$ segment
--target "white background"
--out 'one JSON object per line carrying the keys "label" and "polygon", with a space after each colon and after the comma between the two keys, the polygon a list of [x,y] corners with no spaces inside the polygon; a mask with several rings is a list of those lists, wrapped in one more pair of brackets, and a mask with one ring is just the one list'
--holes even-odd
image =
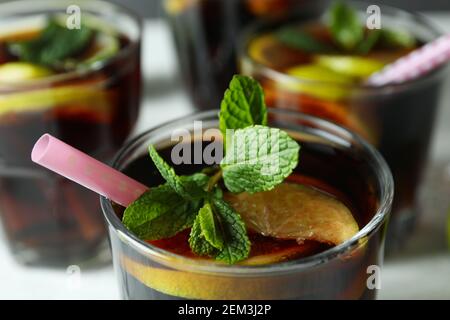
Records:
{"label": "white background", "polygon": [[[450,299],[450,253],[447,248],[445,217],[450,204],[450,92],[447,93],[442,106],[434,141],[430,166],[423,186],[422,195],[423,210],[419,227],[400,255],[387,259],[382,274],[382,288],[378,297],[382,299]],[[73,285],[74,278],[68,277],[66,270],[24,267],[16,263],[10,255],[4,241],[0,241],[0,299],[119,299],[116,277],[111,266],[93,270],[81,270],[79,286]],[[139,132],[165,121],[185,115],[193,111],[177,80],[177,66],[170,35],[164,22],[160,20],[153,20],[146,23],[143,51],[145,87],[145,94],[141,118],[137,127]],[[442,29],[450,33],[450,14],[437,14],[428,14]]]}

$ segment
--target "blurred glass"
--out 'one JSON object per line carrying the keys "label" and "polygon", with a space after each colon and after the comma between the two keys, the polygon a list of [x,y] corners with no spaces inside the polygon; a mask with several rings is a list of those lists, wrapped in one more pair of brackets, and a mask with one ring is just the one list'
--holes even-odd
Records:
{"label": "blurred glass", "polygon": [[[294,16],[284,22],[267,23],[261,22],[251,26],[245,31],[246,35],[239,52],[240,64],[240,71],[244,74],[252,76],[261,82],[264,89],[268,106],[278,108],[296,110],[327,119],[340,124],[362,136],[379,149],[393,172],[395,184],[395,196],[388,234],[387,247],[393,249],[401,245],[405,238],[413,229],[419,209],[417,203],[417,193],[427,161],[437,111],[447,74],[445,66],[416,80],[400,84],[375,87],[326,79],[321,79],[320,68],[315,74],[317,79],[313,80],[296,76],[272,67],[272,62],[281,65],[285,62],[288,69],[306,64],[313,59],[302,53],[297,55],[291,52],[271,49],[264,41],[270,42],[269,36],[260,36],[266,34],[296,20]],[[421,16],[393,8],[381,6],[383,27],[388,27],[395,30],[408,30],[420,41],[427,42],[437,38],[440,34],[428,21]],[[362,16],[366,14],[367,4],[355,2],[351,5],[356,7]],[[390,52],[373,53],[377,58],[390,55]],[[255,38],[263,39],[256,43]],[[342,76],[339,80],[346,78]]]}
{"label": "blurred glass", "polygon": [[221,99],[233,74],[237,73],[236,54],[237,42],[241,29],[256,19],[273,20],[279,19],[293,12],[297,12],[299,16],[305,18],[313,16],[320,12],[324,5],[322,0],[164,0],[164,6],[167,18],[174,38],[183,81],[195,107],[199,109],[210,109],[219,108]]}
{"label": "blurred glass", "polygon": [[[119,49],[111,58],[93,64],[86,68],[56,74],[26,82],[0,83],[0,216],[12,253],[18,261],[26,264],[66,266],[72,263],[83,263],[99,257],[109,257],[107,235],[96,195],[89,191],[32,163],[30,157],[33,144],[43,133],[49,133],[102,161],[108,161],[129,135],[137,119],[140,100],[140,52],[141,30],[140,20],[126,9],[103,1],[78,1],[83,19],[88,18],[118,32]],[[65,15],[68,7],[73,1],[46,0],[42,1],[18,1],[0,5],[0,28],[5,38],[18,32],[33,32],[34,21],[46,21],[48,16],[54,14]],[[9,62],[9,53],[6,48],[6,42],[0,36],[0,64]]]}

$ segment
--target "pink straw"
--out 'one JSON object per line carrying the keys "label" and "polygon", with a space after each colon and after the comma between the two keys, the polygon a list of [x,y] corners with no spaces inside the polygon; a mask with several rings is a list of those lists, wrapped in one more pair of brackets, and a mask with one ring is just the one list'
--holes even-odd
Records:
{"label": "pink straw", "polygon": [[48,134],[44,134],[36,143],[31,154],[32,161],[73,181],[121,205],[126,207],[134,201],[149,188],[116,170],[98,161],[52,136]]}
{"label": "pink straw", "polygon": [[445,35],[433,41],[388,65],[380,71],[374,74],[368,79],[368,83],[376,86],[380,86],[392,83],[399,83],[414,79],[447,62],[450,60],[450,35]]}

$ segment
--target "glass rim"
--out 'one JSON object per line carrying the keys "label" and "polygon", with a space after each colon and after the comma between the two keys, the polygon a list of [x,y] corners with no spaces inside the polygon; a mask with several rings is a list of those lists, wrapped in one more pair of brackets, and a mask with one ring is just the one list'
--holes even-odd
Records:
{"label": "glass rim", "polygon": [[[375,86],[364,83],[358,83],[346,84],[329,81],[305,79],[284,73],[257,61],[250,57],[248,50],[248,45],[252,37],[265,27],[280,25],[283,21],[257,21],[251,24],[244,29],[238,40],[237,52],[238,66],[244,63],[248,63],[266,77],[270,79],[274,79],[278,82],[289,83],[295,83],[311,85],[319,85],[339,87],[342,88],[355,89],[367,92],[378,92],[383,91],[390,92],[400,90],[405,90],[415,85],[419,85],[428,81],[432,80],[436,77],[443,75],[448,63],[442,65],[436,69],[420,77],[402,82],[385,84],[380,86]],[[436,39],[444,33],[432,23],[427,17],[420,13],[398,8],[392,6],[381,4],[377,4],[383,12],[387,11],[387,14],[391,16],[400,14],[402,19],[407,19],[415,21],[432,33]],[[357,7],[359,12],[369,4],[365,2],[350,0],[349,3]],[[311,18],[301,23],[305,24],[318,20],[315,18]],[[296,12],[292,17],[296,18]]]}
{"label": "glass rim", "polygon": [[[361,240],[374,234],[387,218],[392,205],[394,184],[392,175],[387,164],[378,151],[362,138],[346,129],[328,121],[312,116],[289,110],[269,109],[269,114],[285,115],[310,122],[319,125],[319,130],[325,132],[337,132],[343,135],[362,148],[362,152],[366,153],[373,164],[373,170],[377,173],[378,181],[380,181],[381,194],[378,207],[371,220],[355,235],[350,239],[341,244],[314,255],[290,261],[267,265],[248,266],[242,265],[223,265],[213,261],[199,260],[181,256],[152,245],[142,240],[127,230],[115,213],[111,201],[105,197],[101,196],[100,201],[103,214],[108,224],[114,231],[120,240],[147,257],[151,258],[166,266],[184,271],[234,275],[259,275],[289,272],[302,270],[325,263],[344,254],[350,250],[355,249],[361,244]],[[170,126],[174,126],[196,120],[217,117],[217,110],[212,110],[194,114],[162,124],[146,131],[126,143],[117,154],[113,162],[112,167],[117,168],[133,147],[142,140],[158,131]]]}
{"label": "glass rim", "polygon": [[[70,80],[88,76],[104,69],[117,61],[126,57],[134,51],[139,49],[140,43],[142,39],[143,27],[143,19],[135,12],[122,4],[109,2],[104,0],[42,0],[38,1],[32,0],[17,0],[0,3],[0,17],[5,15],[30,13],[31,14],[36,11],[35,7],[38,3],[40,9],[45,11],[46,6],[52,6],[52,10],[59,7],[66,7],[70,5],[80,5],[85,4],[91,12],[100,13],[107,12],[116,9],[131,18],[136,25],[137,29],[136,39],[129,39],[130,43],[126,46],[122,48],[112,57],[103,62],[94,64],[80,70],[74,70],[27,82],[17,83],[0,83],[0,89],[14,90],[15,89],[33,89],[48,85],[53,85],[57,83],[62,83]],[[30,8],[24,4],[28,3],[34,7]],[[111,9],[106,11],[105,7]]]}

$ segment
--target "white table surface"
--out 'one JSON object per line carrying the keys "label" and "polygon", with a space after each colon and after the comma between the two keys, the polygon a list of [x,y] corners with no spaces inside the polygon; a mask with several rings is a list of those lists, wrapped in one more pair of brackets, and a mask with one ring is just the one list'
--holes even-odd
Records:
{"label": "white table surface", "polygon": [[[382,274],[382,288],[379,293],[380,299],[450,299],[450,252],[447,248],[446,231],[446,213],[450,207],[450,125],[450,93],[448,92],[441,109],[434,141],[430,166],[423,186],[422,198],[423,212],[418,228],[401,255],[394,256],[386,261]],[[113,268],[109,266],[93,270],[81,270],[79,277],[71,275],[64,269],[29,268],[17,264],[10,255],[4,241],[0,241],[0,299],[119,299],[118,290]],[[193,110],[178,81],[176,61],[171,37],[165,23],[159,20],[145,22],[145,36],[143,46],[143,72],[145,80],[145,94],[141,118],[136,129],[139,132],[165,121],[191,113]],[[450,13],[427,14],[444,30],[450,33]]]}

